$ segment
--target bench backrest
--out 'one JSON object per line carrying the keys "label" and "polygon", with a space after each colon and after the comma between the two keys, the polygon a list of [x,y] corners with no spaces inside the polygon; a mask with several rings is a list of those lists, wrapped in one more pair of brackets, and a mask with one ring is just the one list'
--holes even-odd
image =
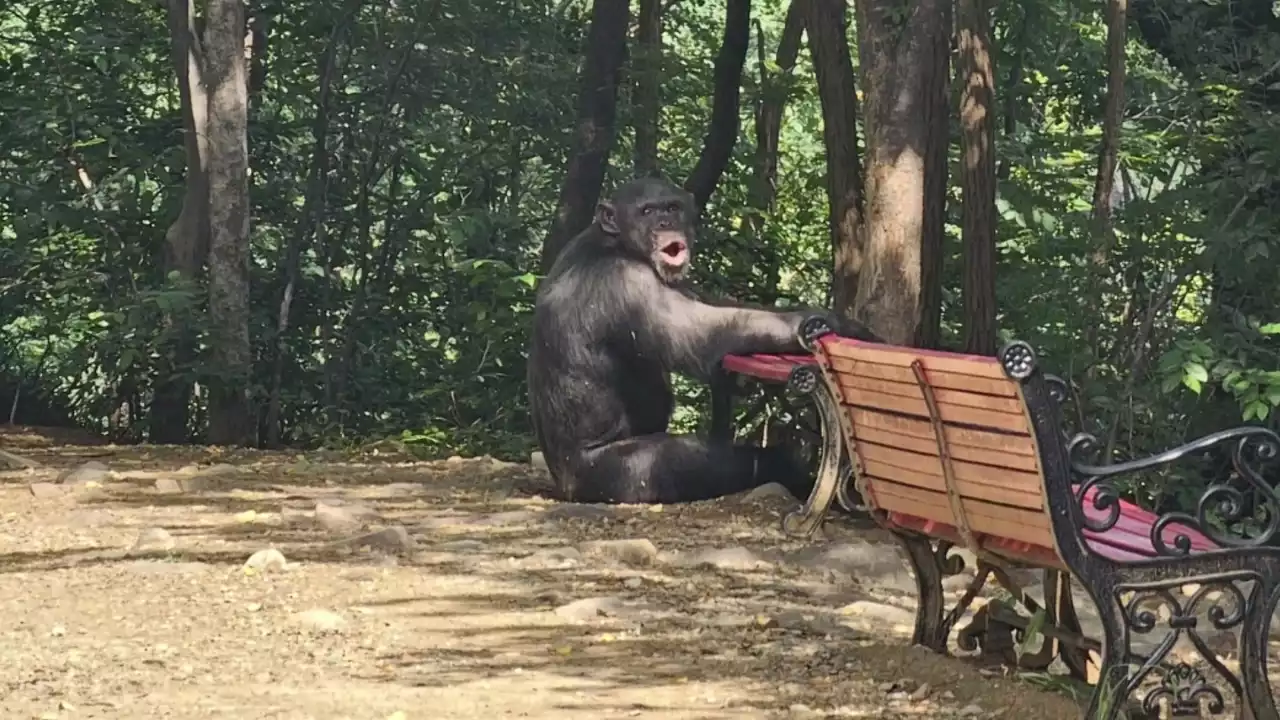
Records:
{"label": "bench backrest", "polygon": [[818,341],[815,354],[841,406],[843,429],[854,460],[859,493],[868,504],[892,517],[898,513],[953,527],[964,543],[983,546],[982,536],[989,535],[1051,549],[1055,547],[1051,521],[1045,510],[1045,488],[1035,436],[1019,383],[1009,378],[997,358],[888,346],[829,335]]}

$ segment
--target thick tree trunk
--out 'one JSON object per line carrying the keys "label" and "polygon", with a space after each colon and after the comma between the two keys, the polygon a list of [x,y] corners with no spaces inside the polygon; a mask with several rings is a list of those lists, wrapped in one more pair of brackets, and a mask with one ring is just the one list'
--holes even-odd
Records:
{"label": "thick tree trunk", "polygon": [[962,168],[963,209],[962,232],[963,256],[964,349],[969,353],[995,355],[998,339],[996,322],[995,273],[996,239],[994,119],[994,71],[990,46],[989,16],[985,0],[959,0],[959,44],[961,93],[959,112],[962,129]]}
{"label": "thick tree trunk", "polygon": [[661,107],[662,27],[662,0],[640,0],[637,34],[636,50],[632,57],[635,69],[635,168],[637,176],[657,176],[660,171],[658,152]]}
{"label": "thick tree trunk", "polygon": [[944,14],[935,31],[936,35],[930,44],[932,55],[928,57],[927,83],[923,88],[926,100],[927,141],[925,155],[925,192],[921,248],[921,318],[915,337],[916,347],[939,348],[941,344],[942,299],[944,262],[946,251],[946,222],[949,179],[949,151],[951,122],[951,81],[950,62],[952,31],[952,5],[944,2],[940,11]]}
{"label": "thick tree trunk", "polygon": [[541,263],[544,271],[549,270],[564,245],[591,223],[599,197],[615,135],[616,106],[620,71],[626,57],[629,4],[626,0],[595,0],[583,68],[574,146],[558,201],[557,214],[544,243]]}
{"label": "thick tree trunk", "polygon": [[832,303],[835,313],[852,318],[863,254],[862,203],[863,190],[862,169],[857,146],[858,107],[856,93],[856,80],[847,38],[847,16],[844,0],[801,0],[806,5],[806,23],[823,115],[823,135],[825,148],[830,232],[833,252]]}
{"label": "thick tree trunk", "polygon": [[245,8],[241,0],[209,0],[206,35],[209,95],[209,178],[210,268],[209,295],[211,363],[215,378],[210,382],[208,442],[219,445],[244,444],[250,440],[253,428],[249,404],[252,358],[249,334],[249,220],[247,112],[247,82],[244,46]]}
{"label": "thick tree trunk", "polygon": [[865,219],[866,239],[855,300],[854,317],[890,343],[906,345],[914,341],[921,318],[921,250],[927,193],[926,158],[930,153],[933,60],[938,42],[945,42],[946,0],[913,0],[904,14],[900,0],[857,0],[860,63],[864,81],[866,142]]}
{"label": "thick tree trunk", "polygon": [[742,72],[750,42],[750,0],[727,0],[726,23],[721,47],[714,63],[714,91],[711,118],[699,158],[684,186],[694,197],[699,213],[708,202],[732,156],[739,128],[740,94]]}
{"label": "thick tree trunk", "polygon": [[[181,113],[183,118],[186,177],[182,206],[178,217],[166,232],[161,265],[165,278],[176,272],[182,280],[195,280],[202,270],[208,250],[207,105],[204,52],[196,29],[193,0],[169,0],[168,21],[171,43],[171,57],[179,88]],[[183,375],[194,357],[193,331],[186,319],[169,315],[162,320],[175,336],[172,348],[163,349],[156,370],[155,390],[151,406],[149,440],[154,443],[185,443],[189,438],[189,415],[192,381]]]}

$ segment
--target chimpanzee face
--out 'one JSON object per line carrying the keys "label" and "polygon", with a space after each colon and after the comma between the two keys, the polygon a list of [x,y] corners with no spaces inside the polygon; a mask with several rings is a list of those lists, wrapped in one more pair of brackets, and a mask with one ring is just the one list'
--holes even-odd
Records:
{"label": "chimpanzee face", "polygon": [[629,255],[647,261],[666,283],[673,284],[682,279],[691,265],[694,238],[692,198],[688,193],[662,180],[648,178],[627,182],[616,191],[612,200],[600,203],[597,212],[597,220],[605,233],[618,237]]}

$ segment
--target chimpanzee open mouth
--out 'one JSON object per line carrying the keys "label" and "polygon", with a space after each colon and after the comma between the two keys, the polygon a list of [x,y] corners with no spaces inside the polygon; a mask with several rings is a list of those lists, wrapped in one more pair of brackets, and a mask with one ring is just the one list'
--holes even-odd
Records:
{"label": "chimpanzee open mouth", "polygon": [[[670,265],[676,266],[683,265],[688,260],[688,246],[683,237],[679,236],[669,240],[660,246],[660,253],[664,262]],[[660,243],[665,239],[662,235],[680,235],[676,233],[660,233],[658,238]]]}

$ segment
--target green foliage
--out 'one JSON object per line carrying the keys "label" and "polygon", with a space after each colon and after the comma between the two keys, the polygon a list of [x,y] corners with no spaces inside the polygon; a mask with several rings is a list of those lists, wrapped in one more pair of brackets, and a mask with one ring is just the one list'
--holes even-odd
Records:
{"label": "green foliage", "polygon": [[[570,138],[590,2],[446,0],[430,4],[264,3],[253,8],[270,16],[268,52],[251,110],[253,399],[265,409],[276,385],[276,347],[281,348],[279,399],[286,441],[341,446],[390,436],[426,455],[487,452],[515,457],[531,449],[523,369],[540,245],[556,205]],[[1280,399],[1275,191],[1280,133],[1274,119],[1280,47],[1276,34],[1232,24],[1216,4],[1188,4],[1157,34],[1146,24],[1132,28],[1113,236],[1101,239],[1090,221],[1106,78],[1102,6],[1080,0],[999,3],[995,16],[999,184],[998,294],[1002,335],[1033,340],[1050,370],[1073,380],[1073,423],[1104,438],[1117,457],[1169,446],[1191,435],[1242,421],[1274,424]],[[52,4],[17,1],[0,12],[0,392],[24,388],[18,419],[65,417],[130,438],[145,438],[153,388],[171,371],[197,382],[191,432],[199,429],[206,375],[203,282],[162,276],[164,236],[181,207],[185,164],[177,93],[163,6],[132,0],[83,0]],[[827,302],[830,260],[820,111],[807,51],[801,53],[784,118],[776,209],[753,230],[754,110],[761,91],[754,31],[743,84],[740,141],[702,223],[695,280],[714,293],[779,304]],[[712,64],[723,28],[723,2],[692,0],[673,4],[665,23],[660,154],[666,174],[680,181],[698,160],[711,108]],[[953,144],[944,301],[944,341],[956,345],[961,327],[958,142]],[[632,108],[625,75],[609,184],[631,175]],[[677,428],[694,430],[704,418],[705,387],[681,380]],[[787,4],[770,0],[753,4],[771,65]],[[289,246],[302,241],[287,330],[277,333]],[[324,119],[318,100],[326,48],[336,61]],[[326,148],[321,183],[312,188],[318,127]],[[1097,305],[1084,295],[1105,247]],[[184,365],[168,363],[189,340],[197,350]]]}

